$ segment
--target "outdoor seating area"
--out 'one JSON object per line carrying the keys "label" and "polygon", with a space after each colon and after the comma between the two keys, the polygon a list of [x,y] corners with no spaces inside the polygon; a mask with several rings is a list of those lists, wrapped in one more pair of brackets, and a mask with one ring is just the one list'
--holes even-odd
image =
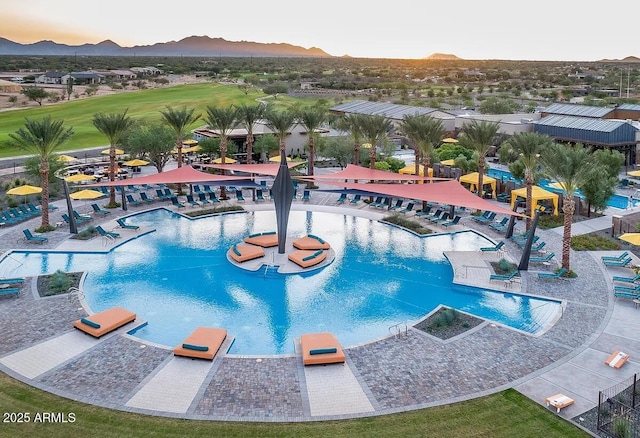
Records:
{"label": "outdoor seating area", "polygon": [[173,350],[173,355],[197,359],[213,360],[227,337],[227,329],[208,327],[197,327],[190,335],[184,339],[180,345],[176,346]]}
{"label": "outdoor seating area", "polygon": [[132,322],[136,319],[137,315],[134,313],[121,307],[113,307],[113,308],[76,320],[73,325],[77,329],[85,333],[94,337],[99,338],[111,332],[128,323]]}
{"label": "outdoor seating area", "polygon": [[276,246],[278,245],[278,236],[274,230],[273,232],[269,232],[255,233],[248,236],[244,238],[244,242],[250,244],[259,246],[265,248]]}
{"label": "outdoor seating area", "polygon": [[345,362],[345,355],[337,338],[332,333],[325,332],[321,333],[312,333],[300,335],[300,346],[302,354],[302,358],[304,366],[311,365],[322,365]]}
{"label": "outdoor seating area", "polygon": [[316,251],[310,250],[297,250],[292,252],[288,254],[288,259],[303,268],[307,268],[318,264],[325,260],[327,256],[327,252],[320,249]]}
{"label": "outdoor seating area", "polygon": [[311,234],[294,240],[292,244],[294,248],[301,250],[328,250],[330,247],[329,243],[328,243],[321,238],[317,236]]}
{"label": "outdoor seating area", "polygon": [[264,249],[259,246],[247,244],[234,244],[228,251],[227,255],[237,262],[240,263],[262,257],[265,255]]}

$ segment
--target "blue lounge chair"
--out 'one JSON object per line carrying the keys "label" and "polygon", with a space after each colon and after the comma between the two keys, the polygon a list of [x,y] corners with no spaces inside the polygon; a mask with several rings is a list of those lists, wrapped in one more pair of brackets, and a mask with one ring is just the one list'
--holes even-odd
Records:
{"label": "blue lounge chair", "polygon": [[203,191],[205,194],[209,194],[213,193],[213,191],[210,186],[211,185],[203,185]]}
{"label": "blue lounge chair", "polygon": [[391,198],[389,197],[385,197],[383,201],[380,205],[376,206],[378,208],[384,209],[388,209],[390,206],[391,202]]}
{"label": "blue lounge chair", "polygon": [[145,192],[141,192],[140,195],[140,197],[143,202],[152,203],[154,202],[154,200],[148,197],[146,193]]}
{"label": "blue lounge chair", "polygon": [[491,274],[490,277],[490,281],[511,281],[517,275],[519,271],[517,269],[507,274],[503,274],[505,275],[499,274]]}
{"label": "blue lounge chair", "polygon": [[304,202],[309,202],[310,200],[310,191],[308,190],[304,190],[303,193],[303,195],[301,199]]}
{"label": "blue lounge chair", "polygon": [[494,222],[489,224],[489,227],[496,229],[500,229],[505,226],[507,225],[509,219],[508,217],[504,217],[498,222]]}
{"label": "blue lounge chair", "polygon": [[[272,201],[274,200],[274,196],[273,191],[272,189],[269,189],[269,200]],[[346,198],[346,194],[345,194],[344,198],[345,196],[345,200]]]}
{"label": "blue lounge chair", "polygon": [[459,216],[455,216],[454,219],[443,223],[442,224],[443,227],[447,227],[457,225],[461,219],[461,217]]}
{"label": "blue lounge chair", "polygon": [[124,218],[120,218],[116,220],[117,223],[120,228],[125,229],[138,230],[139,228],[139,226],[135,225],[130,225],[125,223],[125,219]]}
{"label": "blue lounge chair", "polygon": [[120,234],[117,233],[104,230],[101,225],[97,225],[95,228],[101,236],[109,238],[115,238],[113,239],[120,237]]}
{"label": "blue lounge chair", "polygon": [[624,259],[628,257],[629,255],[628,251],[624,251],[624,252],[617,256],[601,256],[601,258],[603,261],[608,260],[619,261]]}
{"label": "blue lounge chair", "polygon": [[628,283],[634,283],[640,280],[640,273],[632,277],[614,276],[613,277],[613,281],[623,282]]}
{"label": "blue lounge chair", "polygon": [[194,193],[199,195],[200,193],[204,193],[200,187],[199,185],[193,185],[193,191]]}
{"label": "blue lounge chair", "polygon": [[142,205],[142,202],[135,199],[133,197],[131,194],[128,194],[127,193],[126,198],[129,203],[130,204],[136,206]]}
{"label": "blue lounge chair", "polygon": [[191,194],[187,194],[189,195],[186,195],[187,203],[194,207],[199,206],[200,206],[199,202],[196,201]]}
{"label": "blue lounge chair", "polygon": [[[342,204],[347,201],[347,194],[345,193],[341,193],[339,197],[335,202],[337,203],[335,204]],[[271,189],[270,192],[271,194]]]}
{"label": "blue lounge chair", "polygon": [[96,214],[100,214],[104,216],[105,216],[112,213],[111,212],[107,210],[102,209],[98,204],[94,203],[95,204],[91,204],[91,206],[93,210]]}
{"label": "blue lounge chair", "polygon": [[48,238],[41,236],[34,236],[29,229],[24,229],[23,232],[28,242],[29,241],[30,241],[38,243],[42,243],[47,242]]}
{"label": "blue lounge chair", "polygon": [[430,213],[433,207],[427,205],[426,207],[420,210],[416,211],[415,216],[419,217],[428,216]]}
{"label": "blue lounge chair", "polygon": [[369,204],[369,207],[377,207],[382,204],[383,200],[383,198],[382,196],[378,196],[374,201]]}
{"label": "blue lounge chair", "polygon": [[614,287],[614,293],[622,293],[635,294],[636,296],[640,294],[640,284],[639,284],[634,287],[618,286],[618,285]]}
{"label": "blue lounge chair", "polygon": [[534,252],[538,252],[542,250],[546,245],[546,242],[542,241],[533,246],[532,244],[531,251]]}
{"label": "blue lounge chair", "polygon": [[503,241],[499,241],[495,246],[491,247],[483,247],[479,249],[484,253],[485,252],[493,252],[500,251],[505,244],[505,242]]}
{"label": "blue lounge chair", "polygon": [[398,199],[394,205],[390,207],[390,210],[397,210],[401,209],[404,201],[402,199]]}
{"label": "blue lounge chair", "polygon": [[4,289],[0,289],[0,295],[6,296],[13,295],[17,297],[18,297],[20,290],[19,288],[6,288]]}
{"label": "blue lounge chair", "polygon": [[74,217],[78,222],[82,223],[91,221],[93,218],[90,216],[86,215],[82,215],[77,212],[78,211],[73,210],[72,213]]}
{"label": "blue lounge chair", "polygon": [[256,201],[265,201],[264,195],[263,194],[263,190],[261,189],[256,189]]}
{"label": "blue lounge chair", "polygon": [[167,199],[171,199],[174,195],[171,191],[171,189],[169,188],[164,188],[163,191],[164,195],[166,198]]}
{"label": "blue lounge chair", "polygon": [[209,193],[209,200],[213,203],[220,203],[220,201],[217,197],[215,193],[215,192],[211,191],[213,192]]}
{"label": "blue lounge chair", "polygon": [[414,204],[413,202],[409,202],[405,208],[399,210],[399,213],[404,214],[411,212],[413,210]]}
{"label": "blue lounge chair", "polygon": [[542,257],[537,256],[533,256],[529,258],[529,262],[536,263],[543,263],[550,262],[553,257],[555,256],[555,252],[549,252],[546,256]]}
{"label": "blue lounge chair", "polygon": [[435,224],[440,224],[448,221],[449,219],[449,214],[448,212],[444,212],[439,218],[436,218],[430,221]]}
{"label": "blue lounge chair", "polygon": [[491,213],[490,211],[485,211],[479,216],[472,216],[472,219],[478,222],[481,222],[487,218]]}
{"label": "blue lounge chair", "polygon": [[27,205],[21,205],[17,207],[21,213],[22,214],[26,217],[31,218],[41,214],[39,213],[41,212],[35,212],[31,211],[25,206]]}
{"label": "blue lounge chair", "polygon": [[15,284],[21,284],[24,282],[24,278],[19,277],[16,277],[12,278],[4,278],[0,279],[0,284],[8,285]]}
{"label": "blue lounge chair", "polygon": [[424,219],[428,221],[432,221],[440,217],[444,212],[445,211],[441,209],[437,209],[434,213],[426,216],[424,216]]}
{"label": "blue lounge chair", "polygon": [[176,196],[173,196],[169,199],[171,199],[172,205],[173,205],[179,208],[185,208],[185,205],[179,202]]}
{"label": "blue lounge chair", "polygon": [[559,270],[553,273],[542,272],[538,273],[538,278],[543,279],[555,279],[562,278],[565,273],[567,273],[567,270],[563,267],[562,266]]}
{"label": "blue lounge chair", "polygon": [[640,299],[640,290],[639,292],[635,292],[617,291],[614,290],[614,296],[617,298],[623,298],[636,300],[634,299]]}
{"label": "blue lounge chair", "polygon": [[162,201],[170,200],[170,197],[169,197],[164,193],[162,189],[156,189],[156,199]]}
{"label": "blue lounge chair", "polygon": [[206,193],[204,192],[202,192],[198,194],[199,201],[202,205],[211,204],[211,200],[210,202],[207,198],[206,200]]}
{"label": "blue lounge chair", "polygon": [[606,260],[604,261],[604,265],[608,267],[624,267],[628,265],[632,260],[631,256],[626,258],[618,261],[612,260]]}
{"label": "blue lounge chair", "polygon": [[5,211],[1,211],[0,214],[0,222],[1,222],[12,225],[21,221],[20,219],[15,218],[10,215]]}
{"label": "blue lounge chair", "polygon": [[236,192],[236,200],[239,202],[245,202],[245,200],[243,196],[242,191],[240,189],[236,189],[235,194]]}
{"label": "blue lounge chair", "polygon": [[359,194],[357,194],[351,199],[350,204],[357,204],[361,199],[361,195]]}

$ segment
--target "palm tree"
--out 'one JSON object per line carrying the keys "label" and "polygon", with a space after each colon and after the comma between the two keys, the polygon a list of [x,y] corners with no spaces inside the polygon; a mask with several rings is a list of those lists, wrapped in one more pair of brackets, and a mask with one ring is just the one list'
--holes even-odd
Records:
{"label": "palm tree", "polygon": [[50,167],[49,162],[54,156],[57,148],[74,134],[72,128],[64,128],[62,120],[52,121],[49,115],[43,119],[39,120],[25,119],[25,127],[20,129],[14,133],[9,133],[9,144],[35,156],[38,159],[42,190],[41,195],[42,203],[41,222],[40,231],[46,231],[51,229],[49,222],[49,175]]}
{"label": "palm tree", "polygon": [[286,145],[285,140],[291,129],[297,124],[295,112],[287,110],[280,111],[269,108],[265,113],[266,125],[272,130],[279,141],[280,147],[280,153],[284,152]]}
{"label": "palm tree", "polygon": [[[93,125],[104,135],[108,138],[110,146],[109,149],[109,181],[115,181],[116,146],[120,144],[122,140],[133,123],[132,119],[127,116],[127,109],[122,113],[118,113],[104,114],[100,113],[94,114],[92,121]],[[110,191],[109,206],[114,207],[118,205],[115,200],[115,188],[111,186]]]}
{"label": "palm tree", "polygon": [[334,124],[335,128],[341,131],[349,131],[353,137],[354,145],[353,164],[360,166],[360,150],[362,135],[362,127],[363,121],[366,116],[359,114],[347,114],[338,118],[337,118]]}
{"label": "palm tree", "polygon": [[377,115],[367,115],[362,120],[361,129],[363,137],[367,140],[370,145],[370,150],[369,154],[370,162],[370,168],[375,170],[376,151],[377,145],[384,142],[386,140],[388,132],[392,129],[392,124],[390,120],[383,116]]}
{"label": "palm tree", "polygon": [[300,112],[300,117],[301,123],[307,131],[308,137],[308,143],[309,153],[308,162],[309,160],[308,169],[308,176],[313,176],[315,157],[315,146],[316,130],[322,126],[327,119],[327,113],[324,109],[315,107],[317,108],[311,108],[305,109]]}
{"label": "palm tree", "polygon": [[595,163],[590,149],[578,144],[572,147],[562,144],[552,143],[541,153],[540,160],[543,171],[549,178],[557,181],[563,192],[563,205],[564,221],[562,255],[562,265],[568,272],[570,269],[570,253],[571,227],[575,206],[574,196],[576,191],[590,179],[591,171]]}
{"label": "palm tree", "polygon": [[423,166],[426,172],[430,165],[431,156],[436,145],[442,140],[445,132],[441,120],[425,115],[413,115],[407,114],[403,119],[400,125],[400,128],[414,148],[415,158],[415,173],[419,176],[420,156],[422,156]]}
{"label": "palm tree", "polygon": [[[220,141],[220,149],[221,163],[225,165],[227,150],[227,145],[230,132],[235,128],[238,122],[238,110],[233,106],[229,106],[222,108],[218,107],[208,106],[207,111],[206,121],[210,128],[217,131]],[[220,192],[221,199],[226,199],[225,187],[221,185]]]}
{"label": "palm tree", "polygon": [[183,140],[187,133],[187,128],[194,123],[200,118],[200,115],[194,114],[195,109],[183,107],[180,109],[175,109],[168,106],[165,111],[160,111],[166,123],[172,128],[176,135],[176,144],[178,167],[182,167],[182,156]]}
{"label": "palm tree", "polygon": [[462,129],[462,134],[459,138],[459,144],[475,151],[478,155],[478,184],[477,195],[483,197],[483,179],[485,167],[485,162],[486,156],[493,145],[493,142],[497,134],[499,127],[498,123],[494,122],[473,120],[469,123],[464,125]]}
{"label": "palm tree", "polygon": [[527,132],[512,136],[502,147],[507,149],[507,153],[512,156],[515,156],[522,166],[524,170],[524,178],[526,189],[526,201],[525,214],[527,215],[526,222],[526,230],[529,230],[531,226],[531,218],[533,215],[533,206],[532,189],[536,179],[536,172],[539,166],[539,158],[542,152],[548,148],[554,142],[549,136],[533,132]]}
{"label": "palm tree", "polygon": [[249,105],[243,104],[238,107],[238,121],[247,131],[246,143],[247,163],[252,164],[253,146],[254,139],[253,136],[253,127],[256,122],[264,118],[265,110],[265,106],[260,104],[258,105]]}

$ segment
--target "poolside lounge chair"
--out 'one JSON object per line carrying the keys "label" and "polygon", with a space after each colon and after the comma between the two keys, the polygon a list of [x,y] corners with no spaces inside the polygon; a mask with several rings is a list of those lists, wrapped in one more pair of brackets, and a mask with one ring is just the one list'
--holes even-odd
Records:
{"label": "poolside lounge chair", "polygon": [[433,207],[427,205],[426,207],[417,211],[416,210],[415,216],[420,217],[424,216],[428,216]]}
{"label": "poolside lounge chair", "polygon": [[23,232],[27,241],[30,241],[38,243],[42,243],[47,242],[48,238],[41,236],[34,236],[29,229],[24,229]]}
{"label": "poolside lounge chair", "polygon": [[300,344],[302,355],[303,365],[314,365],[338,363],[345,363],[345,356],[340,344],[337,339],[332,333],[325,332],[323,333],[317,333],[303,334],[300,338]]}
{"label": "poolside lounge chair", "polygon": [[608,267],[624,267],[628,265],[632,260],[631,256],[626,258],[618,261],[610,260],[606,260],[604,261],[604,265]]}
{"label": "poolside lounge chair", "polygon": [[391,210],[397,210],[401,209],[404,201],[402,199],[398,199],[394,205],[389,208]]}
{"label": "poolside lounge chair", "polygon": [[447,212],[443,212],[441,216],[437,218],[433,219],[430,219],[430,223],[431,222],[435,224],[440,224],[448,221],[449,219],[449,213]]}
{"label": "poolside lounge chair", "polygon": [[619,350],[615,350],[604,362],[607,366],[617,369],[621,368],[629,359],[630,355]]}
{"label": "poolside lounge chair", "polygon": [[86,222],[93,220],[94,219],[90,216],[86,215],[82,215],[77,212],[78,211],[73,210],[72,213],[74,217],[76,220],[77,221],[81,223]]}
{"label": "poolside lounge chair", "polygon": [[628,251],[624,251],[624,252],[617,256],[601,256],[601,258],[604,262],[606,260],[613,261],[619,261],[624,259],[628,257],[629,255]]}
{"label": "poolside lounge chair", "polygon": [[[336,201],[336,204],[342,204],[347,201],[347,197],[346,193],[341,193],[339,197]],[[270,192],[271,194],[271,191]]]}
{"label": "poolside lounge chair", "polygon": [[369,207],[377,207],[382,204],[383,200],[383,197],[381,196],[377,196],[374,201],[369,204]]}
{"label": "poolside lounge chair", "polygon": [[320,249],[327,250],[330,248],[330,244],[325,241],[321,238],[315,235],[309,234],[309,235],[302,237],[298,239],[294,240],[292,244],[294,248],[302,250],[318,250]]}
{"label": "poolside lounge chair", "polygon": [[170,200],[170,197],[165,194],[162,190],[163,189],[156,189],[156,197],[155,199],[162,201]]}
{"label": "poolside lounge chair", "polygon": [[97,225],[95,228],[101,236],[111,238],[119,238],[120,234],[114,232],[106,231],[101,225]]}
{"label": "poolside lounge chair", "polygon": [[199,208],[200,204],[200,203],[195,200],[191,194],[187,194],[189,195],[186,195],[187,202],[192,206],[194,207],[198,206]]}
{"label": "poolside lounge chair", "polygon": [[640,284],[637,284],[637,285],[633,287],[627,286],[622,286],[618,285],[614,286],[614,293],[620,293],[631,294],[636,296],[640,295]]}
{"label": "poolside lounge chair", "polygon": [[256,189],[256,201],[265,201],[264,195],[263,194],[263,190],[261,189]]}
{"label": "poolside lounge chair", "polygon": [[128,194],[127,193],[126,198],[129,203],[130,204],[136,206],[142,205],[142,202],[135,199],[133,197],[131,194]]}
{"label": "poolside lounge chair", "polygon": [[546,245],[546,242],[542,241],[533,246],[532,244],[531,251],[534,252],[538,252],[542,250]]}
{"label": "poolside lounge chair", "polygon": [[214,193],[210,186],[211,185],[203,185],[203,191],[205,194],[209,194]]}
{"label": "poolside lounge chair", "polygon": [[452,220],[442,223],[442,226],[445,227],[453,226],[458,224],[461,219],[461,217],[459,216],[455,216]]}
{"label": "poolside lounge chair", "polygon": [[199,201],[203,206],[207,204],[211,204],[211,200],[210,202],[207,198],[206,200],[206,193],[202,192],[198,194]]}
{"label": "poolside lounge chair", "polygon": [[40,211],[30,211],[25,205],[22,205],[18,206],[19,211],[25,216],[29,218],[31,218],[40,215]]}
{"label": "poolside lounge chair", "polygon": [[136,319],[136,314],[121,307],[116,307],[109,309],[75,321],[74,323],[74,327],[94,337],[98,338]]}
{"label": "poolside lounge chair", "polygon": [[229,249],[228,254],[232,259],[239,263],[240,263],[262,257],[265,255],[263,248],[259,246],[246,244],[235,244]]}
{"label": "poolside lounge chair", "polygon": [[255,233],[244,238],[245,243],[251,244],[263,247],[272,247],[278,245],[278,236],[275,231],[271,232]]}
{"label": "poolside lounge chair", "polygon": [[145,202],[149,203],[153,203],[154,201],[153,199],[149,198],[145,192],[141,192],[139,195],[142,201]]}
{"label": "poolside lounge chair", "polygon": [[217,197],[215,193],[213,191],[209,193],[209,200],[213,203],[220,203],[220,201]]}
{"label": "poolside lounge chair", "polygon": [[90,205],[96,214],[100,214],[105,216],[111,214],[111,212],[107,210],[102,209],[98,204],[94,203]]}
{"label": "poolside lounge chair", "polygon": [[359,194],[357,194],[351,199],[350,204],[356,204],[361,201],[361,195]]}
{"label": "poolside lounge chair", "polygon": [[175,356],[179,356],[204,359],[213,360],[215,356],[224,342],[227,336],[227,329],[208,327],[198,327],[173,350]]}
{"label": "poolside lounge chair", "polygon": [[567,272],[566,268],[562,267],[559,270],[553,273],[543,272],[538,273],[538,278],[541,279],[555,279],[562,278],[563,275]]}
{"label": "poolside lounge chair", "polygon": [[474,217],[476,221],[481,223],[488,224],[493,222],[497,214],[494,212],[489,212],[486,216],[482,216]]}
{"label": "poolside lounge chair", "polygon": [[239,202],[245,202],[245,200],[243,196],[242,191],[238,189],[237,188],[235,192],[236,194],[236,200]]}
{"label": "poolside lounge chair", "polygon": [[614,288],[614,297],[627,299],[634,300],[640,299],[640,291],[626,290],[622,290]]}
{"label": "poolside lounge chair", "polygon": [[0,289],[0,296],[9,296],[14,295],[12,296],[18,297],[19,296],[20,290],[19,288],[3,288],[5,289]]}
{"label": "poolside lounge chair", "polygon": [[490,281],[495,281],[493,280],[500,281],[511,281],[517,275],[519,271],[516,269],[508,274],[491,274],[490,277]]}
{"label": "poolside lounge chair", "polygon": [[288,254],[288,259],[303,268],[307,268],[318,264],[325,260],[327,255],[327,251],[320,249],[315,251],[311,250],[297,250],[292,252]]}
{"label": "poolside lounge chair", "polygon": [[309,202],[310,200],[310,190],[306,190],[306,188],[303,192],[303,195],[301,199],[304,202]]}
{"label": "poolside lounge chair", "polygon": [[199,185],[193,185],[193,192],[196,194],[204,193],[200,187]]}
{"label": "poolside lounge chair", "polygon": [[414,206],[414,204],[413,202],[409,202],[406,207],[399,210],[399,213],[404,214],[406,214],[412,211]]}
{"label": "poolside lounge chair", "polygon": [[1,278],[0,280],[0,284],[7,285],[17,284],[21,284],[24,282],[24,278],[20,277],[15,277],[11,278]]}
{"label": "poolside lounge chair", "polygon": [[[527,245],[526,244],[528,240],[529,239],[517,239],[513,241],[520,247],[522,248]],[[536,243],[540,238],[539,236],[533,236],[532,243]]]}
{"label": "poolside lounge chair", "polygon": [[423,216],[424,219],[428,221],[431,221],[440,217],[444,212],[445,211],[441,209],[437,209],[434,213],[429,215]]}
{"label": "poolside lounge chair", "polygon": [[391,202],[391,198],[389,197],[385,197],[381,204],[376,206],[376,208],[384,209],[388,209],[390,206]]}
{"label": "poolside lounge chair", "polygon": [[556,410],[559,414],[561,409],[569,406],[574,404],[574,400],[569,397],[562,394],[557,394],[552,396],[545,399],[546,406],[553,406]]}
{"label": "poolside lounge chair", "polygon": [[176,196],[172,196],[170,199],[173,205],[179,208],[185,208],[185,206],[183,203],[179,202]]}
{"label": "poolside lounge chair", "polygon": [[494,222],[489,224],[489,227],[496,229],[501,229],[502,227],[507,225],[509,219],[508,217],[504,217],[498,222]]}
{"label": "poolside lounge chair", "polygon": [[505,242],[503,241],[499,241],[495,246],[491,247],[484,247],[480,248],[481,252],[493,252],[500,251],[505,244]]}
{"label": "poolside lounge chair", "polygon": [[555,252],[548,252],[546,256],[542,257],[533,256],[529,258],[529,262],[536,263],[545,263],[550,262],[553,257],[555,256]]}
{"label": "poolside lounge chair", "polygon": [[139,226],[135,225],[130,225],[125,223],[125,219],[124,218],[120,218],[116,220],[118,227],[119,227],[123,229],[138,230],[139,228]]}
{"label": "poolside lounge chair", "polygon": [[623,282],[628,283],[634,283],[640,280],[640,273],[632,277],[614,276],[613,277],[613,281]]}

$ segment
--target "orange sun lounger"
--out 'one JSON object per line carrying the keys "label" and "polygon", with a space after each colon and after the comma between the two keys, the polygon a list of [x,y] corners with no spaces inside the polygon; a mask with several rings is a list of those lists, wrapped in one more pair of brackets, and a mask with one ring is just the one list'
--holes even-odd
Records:
{"label": "orange sun lounger", "polygon": [[75,321],[74,323],[74,327],[94,337],[98,338],[136,319],[136,314],[120,307],[115,307],[89,316]]}
{"label": "orange sun lounger", "polygon": [[330,247],[329,243],[318,237],[313,235],[309,235],[297,239],[292,243],[295,248],[301,250],[328,250]]}
{"label": "orange sun lounger", "polygon": [[262,247],[253,245],[240,244],[238,245],[234,245],[229,249],[228,254],[231,258],[237,262],[241,263],[250,260],[262,257],[265,255],[264,251]]}
{"label": "orange sun lounger", "polygon": [[630,358],[629,354],[624,353],[619,350],[616,350],[609,356],[605,362],[605,364],[611,367],[618,369],[622,367]]}
{"label": "orange sun lounger", "polygon": [[274,232],[266,232],[262,233],[256,233],[244,238],[244,242],[247,243],[263,247],[272,247],[278,245],[278,235]]}
{"label": "orange sun lounger", "polygon": [[335,363],[345,363],[345,356],[337,339],[332,333],[313,333],[311,334],[303,334],[300,339],[303,361],[304,365],[328,364]]}
{"label": "orange sun lounger", "polygon": [[227,336],[227,329],[208,327],[198,327],[186,338],[183,341],[179,346],[175,347],[173,351],[175,356],[180,356],[213,360]]}
{"label": "orange sun lounger", "polygon": [[305,268],[316,265],[320,263],[326,259],[327,255],[327,251],[319,250],[315,251],[311,250],[297,250],[288,254],[288,259],[293,262],[302,267]]}

